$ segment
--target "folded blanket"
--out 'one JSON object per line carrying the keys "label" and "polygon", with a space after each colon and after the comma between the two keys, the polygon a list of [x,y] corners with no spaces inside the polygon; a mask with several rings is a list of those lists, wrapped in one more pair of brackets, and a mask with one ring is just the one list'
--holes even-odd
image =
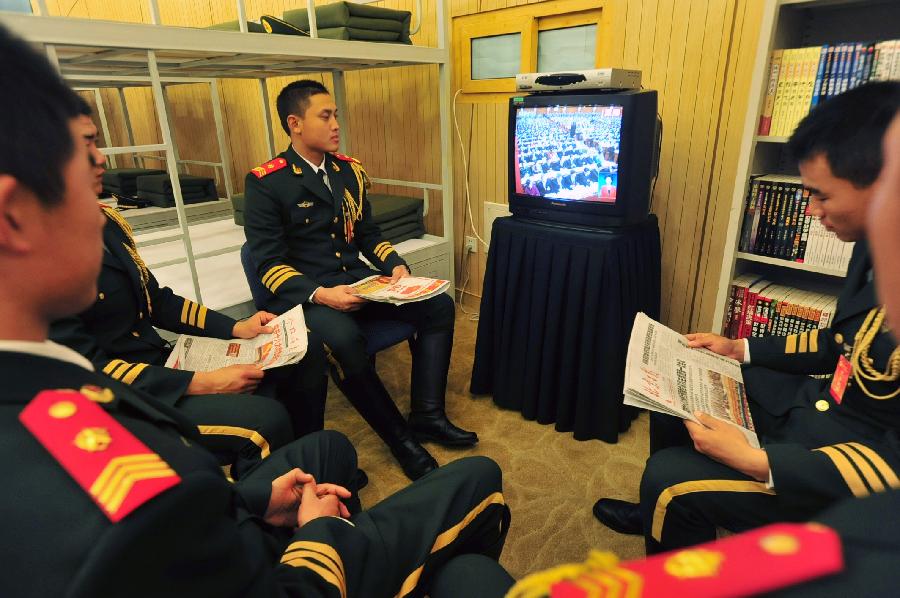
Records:
{"label": "folded blanket", "polygon": [[422,214],[424,203],[422,199],[417,198],[377,194],[368,194],[368,198],[371,206],[373,219],[376,223],[380,224],[406,216],[410,214]]}
{"label": "folded blanket", "polygon": [[409,214],[396,218],[375,223],[382,229],[395,228],[400,226],[413,225],[423,226],[423,219],[420,214],[415,213],[413,214]]}
{"label": "folded blanket", "polygon": [[154,169],[132,168],[121,168],[117,169],[109,169],[102,176],[104,192],[125,195],[136,195],[136,180],[138,176],[165,174],[165,170]]}
{"label": "folded blanket", "polygon": [[424,234],[424,228],[419,224],[410,224],[387,228],[382,228],[381,231],[382,237],[395,244],[397,238],[410,233],[418,233],[418,235]]}
{"label": "folded blanket", "polygon": [[392,244],[398,244],[406,240],[416,238],[421,238],[425,234],[425,230],[416,230],[402,235],[398,235],[391,238],[390,240]]}
{"label": "folded blanket", "polygon": [[[218,197],[213,179],[206,177],[200,177],[192,175],[179,175],[179,181],[183,192],[201,190],[205,192],[213,199]],[[138,191],[143,191],[159,193],[167,193],[172,191],[171,181],[167,174],[158,175],[140,176],[137,180],[137,187]]]}
{"label": "folded blanket", "polygon": [[[411,12],[346,2],[338,2],[316,7],[317,32],[320,38],[334,39],[389,42],[411,44],[409,33],[411,16]],[[263,15],[260,20],[263,28],[269,33],[299,35],[309,35],[310,24],[306,8],[284,11],[282,19],[269,15]]]}

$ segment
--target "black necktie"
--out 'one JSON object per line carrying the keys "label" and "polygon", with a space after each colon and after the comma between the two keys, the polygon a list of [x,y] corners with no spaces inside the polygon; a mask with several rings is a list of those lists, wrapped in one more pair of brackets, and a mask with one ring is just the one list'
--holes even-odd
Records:
{"label": "black necktie", "polygon": [[317,173],[320,179],[324,185],[329,191],[330,192],[331,190],[328,179],[326,175],[326,173],[324,169],[318,169]]}

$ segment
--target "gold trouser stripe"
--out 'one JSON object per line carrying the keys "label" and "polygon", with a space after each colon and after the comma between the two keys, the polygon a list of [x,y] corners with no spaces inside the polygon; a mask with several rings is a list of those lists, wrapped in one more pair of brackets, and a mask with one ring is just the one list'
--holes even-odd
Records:
{"label": "gold trouser stripe", "polygon": [[292,270],[281,275],[272,281],[269,288],[272,293],[275,293],[280,286],[286,281],[291,278],[296,276],[300,276],[299,272]]}
{"label": "gold trouser stripe", "polygon": [[[505,504],[503,495],[499,492],[495,492],[488,496],[475,507],[459,522],[450,528],[438,535],[430,552],[432,554],[447,546],[457,539],[463,529],[467,526],[486,509],[490,506],[497,504],[501,505]],[[411,573],[407,577],[403,583],[397,597],[402,597],[407,595],[416,588],[424,566],[424,564],[418,567]]]}
{"label": "gold trouser stripe", "polygon": [[300,568],[308,568],[314,572],[325,581],[335,586],[339,591],[342,598],[346,598],[346,588],[342,580],[337,577],[332,571],[316,563],[305,558],[297,558],[286,561],[282,561],[282,564]]}
{"label": "gold trouser stripe", "polygon": [[660,540],[668,505],[673,499],[683,495],[698,492],[723,492],[756,493],[775,495],[775,491],[766,487],[764,483],[755,481],[727,480],[697,480],[676,484],[665,489],[657,499],[652,522],[651,533],[653,538],[659,542]]}
{"label": "gold trouser stripe", "polygon": [[853,464],[861,474],[869,488],[875,492],[881,492],[886,489],[883,482],[867,459],[848,445],[841,443],[834,447],[845,455]]}
{"label": "gold trouser stripe", "polygon": [[846,455],[835,448],[831,446],[825,446],[814,450],[822,452],[829,457],[851,491],[857,497],[869,496],[869,492],[856,469],[854,469]]}
{"label": "gold trouser stripe", "polygon": [[190,308],[190,301],[184,298],[184,301],[180,319],[180,322],[183,324],[187,322],[188,311]]}
{"label": "gold trouser stripe", "polygon": [[326,356],[327,361],[335,368],[339,380],[344,380],[345,376],[341,365],[338,360],[334,356],[332,351],[327,344],[323,343],[323,345]]}
{"label": "gold trouser stripe", "polygon": [[796,353],[797,349],[797,335],[790,335],[786,338],[785,349],[785,354],[791,354]]}
{"label": "gold trouser stripe", "polygon": [[145,363],[138,363],[125,375],[121,379],[122,382],[126,384],[132,384],[135,380],[149,365]]}
{"label": "gold trouser stripe", "polygon": [[279,274],[292,269],[290,266],[284,265],[279,265],[273,267],[269,269],[265,275],[261,278],[261,282],[266,286],[268,286],[268,282],[273,278],[278,276]]}
{"label": "gold trouser stripe", "polygon": [[896,489],[900,488],[900,480],[894,471],[884,460],[884,459],[868,446],[855,442],[848,442],[847,445],[867,458],[872,465],[877,469],[883,479],[891,488]]}
{"label": "gold trouser stripe", "polygon": [[103,369],[103,373],[107,375],[111,375],[111,372],[122,364],[127,363],[120,359],[112,359]]}
{"label": "gold trouser stripe", "polygon": [[799,335],[799,347],[798,352],[803,353],[808,352],[808,334],[805,332]]}
{"label": "gold trouser stripe", "polygon": [[199,306],[196,302],[191,302],[191,306],[188,318],[188,324],[192,326],[196,326],[196,317]]}
{"label": "gold trouser stripe", "polygon": [[132,367],[133,364],[124,361],[109,375],[116,380],[120,380],[127,370]]}
{"label": "gold trouser stripe", "polygon": [[208,308],[204,306],[200,306],[197,318],[197,327],[201,329],[205,329],[205,324]]}
{"label": "gold trouser stripe", "polygon": [[270,452],[270,446],[263,436],[256,431],[241,427],[222,425],[198,425],[198,429],[202,435],[217,435],[236,436],[249,439],[252,442],[260,449],[260,454],[261,458],[265,458],[269,456]]}
{"label": "gold trouser stripe", "polygon": [[819,329],[815,329],[809,332],[809,351],[814,353],[818,353],[818,341]]}

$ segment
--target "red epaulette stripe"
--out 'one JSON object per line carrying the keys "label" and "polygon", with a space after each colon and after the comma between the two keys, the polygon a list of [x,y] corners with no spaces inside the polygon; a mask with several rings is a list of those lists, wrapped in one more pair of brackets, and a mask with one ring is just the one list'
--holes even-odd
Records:
{"label": "red epaulette stripe", "polygon": [[339,153],[335,152],[334,154],[333,152],[334,157],[343,161],[356,163],[360,165],[361,162],[355,158]]}
{"label": "red epaulette stripe", "polygon": [[267,175],[277,171],[287,166],[287,161],[283,158],[279,157],[259,166],[253,168],[251,171],[257,178],[262,178]]}
{"label": "red epaulette stripe", "polygon": [[152,451],[101,407],[79,392],[72,390],[47,390],[38,394],[18,416],[21,422],[91,498],[112,522],[118,522],[138,507],[170,488],[180,483],[181,479],[159,455]]}

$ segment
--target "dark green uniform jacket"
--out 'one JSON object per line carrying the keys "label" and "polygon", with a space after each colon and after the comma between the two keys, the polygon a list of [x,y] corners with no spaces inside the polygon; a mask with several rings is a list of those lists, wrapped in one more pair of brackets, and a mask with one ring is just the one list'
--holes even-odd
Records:
{"label": "dark green uniform jacket", "polygon": [[[847,496],[862,496],[900,486],[896,472],[900,471],[900,397],[877,399],[868,395],[888,395],[900,387],[900,381],[864,381],[868,393],[862,388],[856,374],[852,375],[839,404],[830,393],[831,378],[819,379],[797,374],[834,374],[840,356],[850,358],[860,326],[878,310],[869,254],[865,241],[856,244],[832,326],[786,337],[749,338],[751,366],[745,367],[744,378],[751,399],[780,422],[773,432],[778,438],[790,441],[762,442],[767,452],[776,492],[786,506],[817,510]],[[884,372],[887,361],[897,345],[892,335],[882,325],[868,350],[875,370]]]}
{"label": "dark green uniform jacket", "polygon": [[104,229],[104,259],[98,285],[98,297],[94,305],[81,314],[55,322],[51,329],[51,339],[68,346],[89,359],[97,370],[148,393],[171,406],[183,396],[193,376],[193,372],[175,370],[163,367],[170,350],[153,326],[173,332],[226,339],[231,338],[235,320],[188,299],[180,297],[167,287],[161,287],[137,255],[133,239],[123,219],[109,209],[104,209],[108,219]]}
{"label": "dark green uniform jacket", "polygon": [[359,258],[363,254],[380,273],[390,274],[395,266],[406,264],[389,243],[383,239],[379,227],[372,219],[370,204],[366,198],[367,176],[357,160],[337,154],[325,154],[325,164],[331,191],[303,158],[290,147],[269,162],[253,169],[246,177],[245,198],[245,233],[262,283],[278,297],[292,305],[305,303],[316,288],[353,283],[376,273]]}

